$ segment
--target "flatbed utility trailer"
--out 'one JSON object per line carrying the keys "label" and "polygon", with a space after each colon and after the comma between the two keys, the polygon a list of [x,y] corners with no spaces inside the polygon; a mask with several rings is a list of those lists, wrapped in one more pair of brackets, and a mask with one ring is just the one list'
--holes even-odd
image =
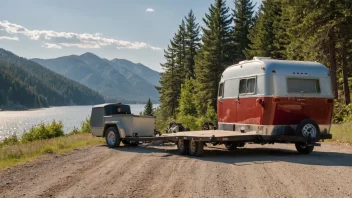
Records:
{"label": "flatbed utility trailer", "polygon": [[[220,144],[224,144],[228,150],[233,150],[239,147],[244,146],[245,143],[265,144],[284,143],[297,143],[300,145],[306,145],[310,148],[314,148],[314,146],[320,146],[320,144],[315,142],[308,138],[304,137],[285,135],[274,136],[270,135],[260,135],[255,132],[249,132],[243,133],[234,131],[216,130],[208,130],[202,131],[181,132],[169,134],[163,134],[159,136],[151,137],[126,137],[126,140],[132,142],[148,142],[155,141],[176,142],[178,151],[180,155],[202,156],[204,152],[204,147],[206,143],[210,143],[214,145]],[[297,150],[302,154],[309,154],[312,150]],[[324,139],[329,139],[329,137],[325,136]]]}

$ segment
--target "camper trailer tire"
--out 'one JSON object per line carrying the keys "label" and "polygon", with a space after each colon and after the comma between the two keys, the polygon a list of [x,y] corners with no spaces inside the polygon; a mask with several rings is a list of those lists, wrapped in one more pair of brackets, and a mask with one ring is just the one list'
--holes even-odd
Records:
{"label": "camper trailer tire", "polygon": [[119,133],[116,127],[111,127],[107,128],[105,135],[106,143],[109,148],[114,148],[119,147],[121,141]]}
{"label": "camper trailer tire", "polygon": [[299,136],[308,138],[311,140],[319,140],[320,134],[319,126],[318,125],[314,120],[310,119],[305,119],[300,122],[296,129],[296,136]]}
{"label": "camper trailer tire", "polygon": [[189,149],[189,155],[192,156],[202,156],[204,152],[204,143],[199,141],[190,140],[189,142],[189,146],[188,151]]}
{"label": "camper trailer tire", "polygon": [[180,155],[184,155],[188,154],[189,145],[189,141],[187,140],[182,139],[178,139],[177,146],[178,152]]}

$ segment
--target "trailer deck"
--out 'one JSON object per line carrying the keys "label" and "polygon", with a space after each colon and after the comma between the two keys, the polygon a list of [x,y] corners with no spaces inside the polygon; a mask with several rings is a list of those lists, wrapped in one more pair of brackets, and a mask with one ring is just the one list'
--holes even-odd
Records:
{"label": "trailer deck", "polygon": [[161,136],[149,137],[126,137],[126,140],[131,141],[141,141],[143,142],[163,140],[166,141],[176,142],[180,139],[187,140],[191,140],[205,142],[251,142],[262,143],[267,142],[265,143],[272,142],[306,142],[310,139],[304,137],[284,135],[272,136],[274,135],[261,135],[256,133],[255,131],[251,132],[242,133],[237,131],[215,130],[204,130],[202,131],[195,131],[181,132],[166,134],[162,134]]}

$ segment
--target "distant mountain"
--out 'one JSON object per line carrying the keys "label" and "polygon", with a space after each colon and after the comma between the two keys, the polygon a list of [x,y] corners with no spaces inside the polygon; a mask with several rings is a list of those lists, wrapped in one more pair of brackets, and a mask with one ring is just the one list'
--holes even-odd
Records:
{"label": "distant mountain", "polygon": [[103,59],[92,53],[86,53],[79,56],[75,55],[61,57],[53,59],[31,59],[34,61],[53,71],[54,71],[97,91],[104,96],[105,100],[111,102],[115,102],[118,100],[132,102],[132,101],[141,102],[146,102],[149,97],[152,101],[157,102],[159,98],[158,92],[154,87],[159,84],[160,74],[157,72],[141,64],[136,64],[124,59],[114,59],[110,61],[106,59]]}
{"label": "distant mountain", "polygon": [[0,108],[8,107],[9,108],[16,106],[20,106],[28,108],[69,105],[90,105],[104,102],[104,98],[96,92],[87,87],[54,72],[32,61],[17,56],[10,52],[0,48]]}

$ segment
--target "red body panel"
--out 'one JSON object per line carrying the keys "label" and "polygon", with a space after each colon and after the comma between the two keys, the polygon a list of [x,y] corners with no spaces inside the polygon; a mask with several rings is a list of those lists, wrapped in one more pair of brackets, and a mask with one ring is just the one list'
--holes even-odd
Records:
{"label": "red body panel", "polygon": [[[257,125],[297,125],[303,120],[309,118],[315,120],[319,124],[327,125],[331,124],[333,105],[332,101],[324,98],[303,98],[275,97],[275,103],[273,97],[251,97],[249,98],[240,98],[239,102],[235,99],[223,99],[218,101],[218,116],[219,122],[228,123],[235,123]],[[257,102],[257,99],[261,99],[264,101],[262,105]]]}

